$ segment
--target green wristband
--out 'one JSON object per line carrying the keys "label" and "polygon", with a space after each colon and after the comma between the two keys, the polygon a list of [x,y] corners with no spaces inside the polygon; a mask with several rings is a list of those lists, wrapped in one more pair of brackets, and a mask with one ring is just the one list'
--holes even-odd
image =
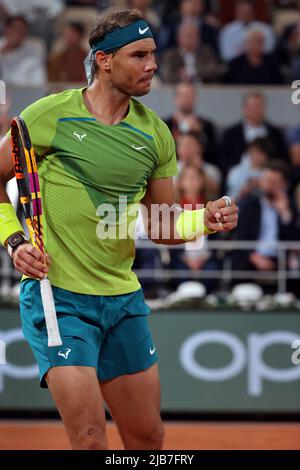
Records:
{"label": "green wristband", "polygon": [[17,232],[24,232],[23,228],[18,219],[12,204],[8,203],[0,203],[0,242],[3,246],[5,242],[11,235]]}

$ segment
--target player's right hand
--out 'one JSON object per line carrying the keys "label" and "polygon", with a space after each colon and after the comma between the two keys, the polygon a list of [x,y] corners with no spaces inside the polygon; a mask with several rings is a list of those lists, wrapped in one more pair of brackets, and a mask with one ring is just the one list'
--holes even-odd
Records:
{"label": "player's right hand", "polygon": [[46,276],[50,266],[51,260],[48,254],[42,255],[38,249],[29,243],[23,243],[14,250],[12,258],[15,268],[20,272],[25,275],[30,277],[42,279]]}

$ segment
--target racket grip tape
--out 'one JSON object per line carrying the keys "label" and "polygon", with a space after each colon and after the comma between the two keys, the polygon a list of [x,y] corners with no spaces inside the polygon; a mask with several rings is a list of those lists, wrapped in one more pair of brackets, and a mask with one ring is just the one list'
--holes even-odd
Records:
{"label": "racket grip tape", "polygon": [[54,301],[52,289],[49,280],[47,278],[40,280],[40,289],[45,318],[48,336],[48,347],[62,346],[62,342],[59,331],[58,323],[56,314]]}

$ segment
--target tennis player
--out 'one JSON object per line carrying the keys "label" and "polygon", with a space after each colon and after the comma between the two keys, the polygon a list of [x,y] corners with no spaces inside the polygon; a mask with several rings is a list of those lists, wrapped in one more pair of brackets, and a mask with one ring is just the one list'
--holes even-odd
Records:
{"label": "tennis player", "polygon": [[[28,127],[37,157],[45,221],[45,246],[48,254],[44,260],[37,250],[27,242],[5,191],[6,182],[14,176],[8,135],[1,144],[0,229],[1,241],[12,255],[15,267],[26,276],[21,283],[20,306],[23,331],[39,365],[41,386],[49,388],[64,423],[73,449],[107,449],[103,402],[105,401],[116,423],[126,449],[162,449],[164,433],[160,413],[160,390],[156,351],[147,324],[149,309],[145,303],[140,285],[131,268],[134,256],[134,239],[120,228],[136,219],[136,206],[142,202],[150,238],[157,243],[176,244],[199,237],[213,231],[230,231],[237,225],[237,208],[234,201],[226,197],[208,203],[206,208],[193,211],[172,210],[174,199],[172,178],[177,172],[174,142],[166,126],[155,113],[131,96],[144,96],[150,91],[151,81],[157,67],[154,56],[155,45],[150,28],[137,10],[111,12],[96,25],[90,35],[91,52],[86,63],[90,85],[83,89],[74,89],[40,99],[20,114]],[[63,346],[49,348],[38,281],[47,273],[52,285]],[[163,203],[165,208],[162,215],[155,222],[150,209]],[[163,234],[167,223],[171,226],[168,235]]]}

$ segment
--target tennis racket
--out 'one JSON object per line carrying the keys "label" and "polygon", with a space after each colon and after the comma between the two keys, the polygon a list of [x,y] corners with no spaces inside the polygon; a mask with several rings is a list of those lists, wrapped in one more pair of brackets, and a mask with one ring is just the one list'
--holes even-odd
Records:
{"label": "tennis racket", "polygon": [[[15,174],[17,182],[20,200],[22,206],[24,211],[26,223],[28,227],[31,241],[33,245],[44,255],[45,253],[43,231],[43,220],[42,205],[37,167],[35,155],[30,138],[28,130],[24,121],[18,116],[13,118],[11,125],[11,132],[12,154]],[[40,282],[40,289],[46,324],[48,337],[48,346],[53,347],[62,345],[62,341],[60,336],[55,308],[54,300],[51,285],[46,275]]]}

